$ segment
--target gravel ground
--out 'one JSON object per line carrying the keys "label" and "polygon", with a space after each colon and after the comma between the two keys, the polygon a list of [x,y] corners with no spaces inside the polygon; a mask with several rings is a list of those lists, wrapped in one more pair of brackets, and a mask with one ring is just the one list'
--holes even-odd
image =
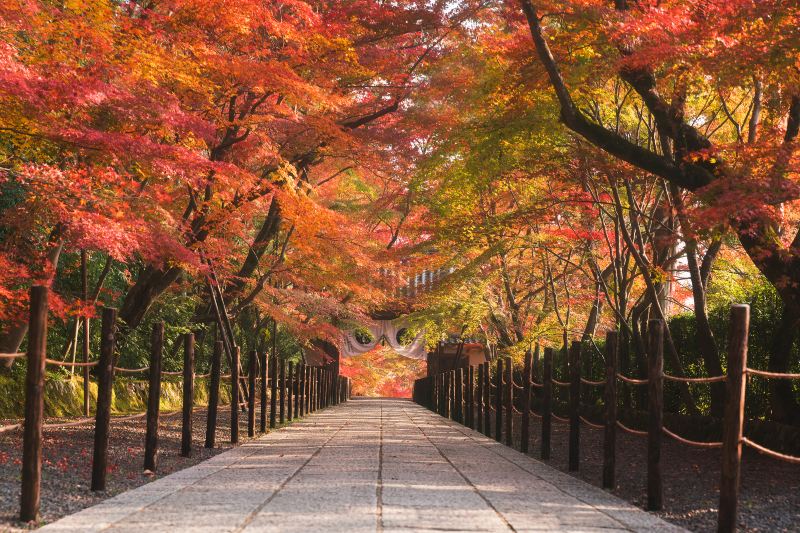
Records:
{"label": "gravel ground", "polygon": [[[44,457],[41,502],[42,523],[48,523],[120,493],[200,462],[229,448],[230,428],[230,409],[221,407],[218,415],[217,448],[204,449],[206,410],[195,411],[193,419],[193,456],[189,458],[180,457],[181,419],[180,414],[160,419],[158,469],[155,475],[143,474],[145,418],[128,421],[112,422],[109,452],[109,473],[106,492],[94,493],[89,490],[93,444],[92,425],[68,428],[45,430],[43,447]],[[34,528],[41,524],[25,524],[17,521],[19,509],[22,438],[21,430],[0,435],[0,531],[14,532]],[[246,413],[240,414],[240,441],[246,441]],[[8,422],[0,421],[0,426]]]}
{"label": "gravel ground", "polygon": [[[93,433],[90,426],[45,430],[42,490],[42,521],[46,523],[94,504],[102,500],[199,462],[229,448],[229,410],[223,408],[219,414],[216,449],[209,450],[202,447],[205,431],[205,411],[194,414],[194,454],[192,458],[180,458],[180,415],[161,420],[159,470],[155,476],[145,475],[142,470],[144,431],[144,419],[113,423],[110,443],[108,491],[93,494],[89,488]],[[665,510],[657,514],[665,519],[694,531],[712,531],[716,529],[720,450],[704,450],[685,446],[665,437],[662,451],[665,499]],[[744,450],[739,523],[741,531],[800,531],[800,465],[790,465]],[[0,531],[18,531],[34,527],[19,523],[16,519],[19,507],[21,443],[21,431],[0,435]],[[617,431],[617,486],[612,493],[640,507],[645,506],[646,439]],[[602,431],[581,425],[581,471],[573,474],[594,485],[600,486],[602,462]],[[568,427],[554,420],[551,458],[547,464],[566,472]],[[541,424],[533,417],[531,423],[531,456],[539,458]],[[520,419],[517,415],[515,422],[515,448],[519,448]],[[240,416],[242,441],[246,434],[245,419]]]}
{"label": "gravel ground", "polygon": [[[662,464],[665,509],[657,514],[664,519],[693,531],[704,532],[716,530],[720,472],[720,450],[688,447],[665,436],[662,445]],[[739,530],[751,532],[800,532],[800,465],[793,465],[769,458],[745,448],[742,463],[742,479],[739,507]],[[646,438],[628,434],[617,430],[616,488],[611,492],[643,509],[646,504]],[[603,431],[582,424],[580,436],[580,472],[570,473],[596,486],[602,486]],[[567,473],[568,425],[554,420],[552,425],[551,448],[551,459],[544,462]],[[541,426],[538,419],[531,417],[531,430],[530,455],[538,459],[541,451]],[[514,448],[519,449],[521,416],[516,414],[514,424]]]}

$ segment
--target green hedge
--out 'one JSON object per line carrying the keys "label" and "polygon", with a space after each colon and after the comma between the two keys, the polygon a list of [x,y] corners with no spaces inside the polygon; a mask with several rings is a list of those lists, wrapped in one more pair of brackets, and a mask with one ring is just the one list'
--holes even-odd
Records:
{"label": "green hedge", "polygon": [[[48,376],[45,386],[45,417],[81,417],[83,410],[83,379],[79,376]],[[145,381],[120,378],[115,379],[112,403],[112,413],[123,414],[139,412],[146,410],[148,385]],[[24,379],[19,373],[0,377],[0,418],[21,418],[24,413]],[[161,410],[172,411],[180,409],[182,404],[182,383],[176,380],[162,381],[161,396]],[[195,405],[208,405],[208,378],[198,378],[195,387]],[[230,384],[223,381],[220,392],[220,402],[224,404],[230,402]],[[92,413],[96,400],[96,383],[90,383]]]}

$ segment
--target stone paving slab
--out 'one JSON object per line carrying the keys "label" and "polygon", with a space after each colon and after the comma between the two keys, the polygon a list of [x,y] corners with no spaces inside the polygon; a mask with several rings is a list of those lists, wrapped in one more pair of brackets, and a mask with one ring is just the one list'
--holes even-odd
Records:
{"label": "stone paving slab", "polygon": [[357,399],[314,414],[301,421],[191,467],[115,497],[46,526],[41,531],[70,533],[103,531],[124,532],[325,532],[464,531],[470,532],[547,531],[584,532],[642,531],[685,531],[607,493],[407,401],[387,399]]}

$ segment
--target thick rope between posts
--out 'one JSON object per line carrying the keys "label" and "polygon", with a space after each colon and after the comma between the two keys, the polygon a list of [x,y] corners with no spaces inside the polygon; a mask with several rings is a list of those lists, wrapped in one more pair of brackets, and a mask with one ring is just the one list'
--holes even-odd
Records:
{"label": "thick rope between posts", "polygon": [[569,382],[564,382],[553,379],[552,378],[552,383],[558,386],[566,387],[571,385],[571,383]]}
{"label": "thick rope between posts", "polygon": [[588,426],[593,429],[605,429],[605,425],[596,424],[590,421],[583,416],[579,414],[579,420],[584,423]]}
{"label": "thick rope between posts", "polygon": [[665,427],[661,427],[664,433],[677,441],[682,443],[686,445],[703,448],[721,448],[723,444],[722,442],[707,442],[695,441],[684,438],[672,432]]}
{"label": "thick rope between posts", "polygon": [[[67,422],[47,423],[42,425],[42,429],[57,429],[80,426],[96,422],[96,417],[87,417],[73,421]],[[110,419],[110,423],[134,420],[134,419],[143,418],[147,415],[147,411],[128,415],[112,417]],[[17,429],[21,429],[24,424],[20,423],[17,424],[0,427],[0,434]],[[172,417],[183,412],[181,410],[159,413],[159,419]],[[208,406],[196,406],[191,410],[194,412],[205,410]],[[219,407],[229,407],[231,404],[227,404]],[[247,405],[247,402],[241,402],[240,405]]]}
{"label": "thick rope between posts", "polygon": [[743,436],[742,441],[744,444],[753,448],[759,452],[773,458],[794,464],[800,464],[800,457],[793,456],[779,453],[764,447],[752,441]]}
{"label": "thick rope between posts", "polygon": [[606,382],[605,380],[601,380],[595,381],[586,379],[582,377],[581,376],[580,381],[581,383],[586,385],[593,386],[603,386],[607,383]]}
{"label": "thick rope between posts", "polygon": [[534,387],[539,388],[543,388],[544,386],[544,384],[535,382],[536,381],[531,381],[531,385]]}
{"label": "thick rope between posts", "polygon": [[19,358],[27,356],[26,355],[26,353],[0,353],[0,359],[15,359]]}
{"label": "thick rope between posts", "polygon": [[748,368],[745,369],[746,373],[763,377],[779,379],[800,379],[800,374],[780,373],[759,370]]}
{"label": "thick rope between posts", "polygon": [[619,421],[616,421],[616,425],[621,429],[626,432],[634,435],[643,436],[647,436],[649,432],[645,431],[642,431],[633,429],[626,426]]}
{"label": "thick rope between posts", "polygon": [[700,378],[681,377],[668,375],[669,374],[663,374],[663,379],[676,382],[693,383],[709,383],[725,381],[728,378],[725,375],[719,376]]}
{"label": "thick rope between posts", "polygon": [[551,414],[550,416],[554,419],[559,422],[565,423],[569,423],[569,419],[565,418],[563,418],[552,413]]}
{"label": "thick rope between posts", "polygon": [[638,379],[630,378],[621,374],[617,373],[616,377],[624,382],[636,385],[644,385],[649,383],[649,379]]}
{"label": "thick rope between posts", "polygon": [[532,410],[529,410],[529,414],[533,416],[538,419],[544,418],[543,417],[543,416],[536,413]]}
{"label": "thick rope between posts", "polygon": [[135,369],[131,369],[119,367],[114,367],[115,372],[130,373],[136,373],[148,371],[150,370],[150,366]]}
{"label": "thick rope between posts", "polygon": [[66,366],[85,367],[93,367],[98,365],[98,361],[90,362],[68,362],[49,359],[45,359],[45,362],[52,365],[66,367]]}

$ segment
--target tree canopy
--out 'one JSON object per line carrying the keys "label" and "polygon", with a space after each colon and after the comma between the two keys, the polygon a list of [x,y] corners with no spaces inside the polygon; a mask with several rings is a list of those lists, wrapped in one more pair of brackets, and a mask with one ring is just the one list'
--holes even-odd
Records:
{"label": "tree canopy", "polygon": [[[777,372],[798,371],[800,310],[800,6],[775,0],[686,1],[530,0],[445,2],[307,1],[274,2],[205,0],[52,2],[48,0],[9,0],[0,5],[0,316],[0,351],[16,351],[24,340],[26,292],[31,283],[49,283],[56,292],[52,311],[65,357],[76,347],[80,316],[94,316],[98,305],[118,306],[128,358],[142,357],[134,347],[151,320],[166,319],[176,327],[206,332],[219,320],[219,306],[255,348],[267,341],[272,320],[280,324],[285,352],[297,355],[317,341],[336,343],[342,331],[385,311],[403,314],[434,343],[451,335],[477,337],[516,357],[538,344],[562,346],[575,337],[594,350],[606,329],[621,331],[621,365],[631,372],[644,371],[647,320],[667,320],[666,366],[677,375],[720,375],[724,370],[724,311],[731,302],[747,300],[762,309],[761,365]],[[797,386],[780,379],[761,392],[768,400],[761,414],[783,422],[800,422]],[[721,383],[705,395],[684,385],[675,391],[680,410],[720,412],[725,394]],[[444,272],[427,291],[409,291],[409,279],[427,271]]]}

